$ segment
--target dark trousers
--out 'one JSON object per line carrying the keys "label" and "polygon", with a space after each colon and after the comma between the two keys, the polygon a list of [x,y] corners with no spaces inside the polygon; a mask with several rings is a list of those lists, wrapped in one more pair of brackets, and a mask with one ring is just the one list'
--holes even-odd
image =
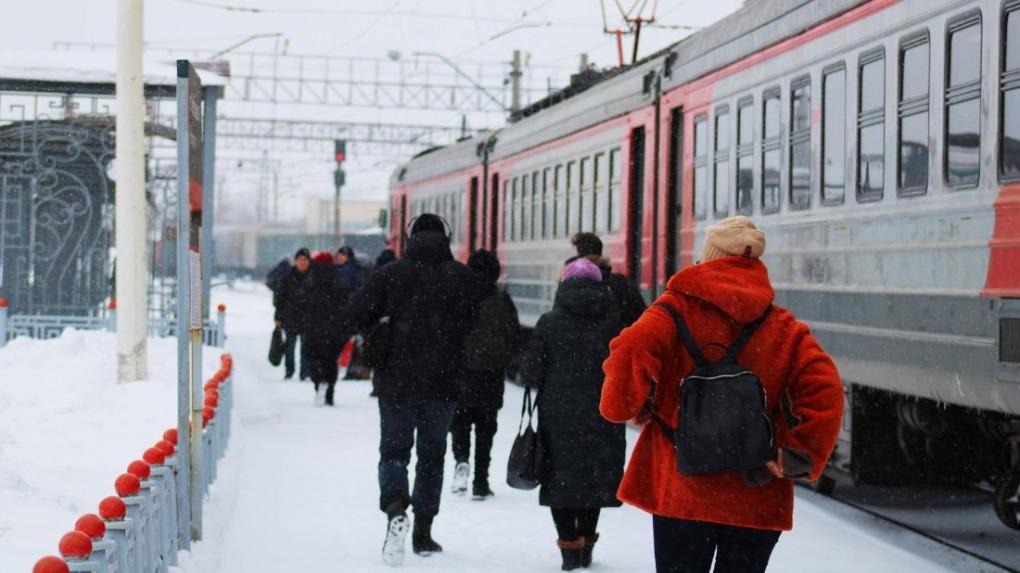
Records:
{"label": "dark trousers", "polygon": [[596,534],[601,508],[587,509],[550,508],[560,541],[572,541],[582,537],[593,538]]}
{"label": "dark trousers", "polygon": [[327,385],[325,401],[328,405],[333,403],[334,388],[337,381],[339,372],[338,361],[338,357],[332,353],[321,353],[310,351],[308,353],[309,373],[314,385],[316,393],[321,383]]}
{"label": "dark trousers", "polygon": [[470,458],[472,425],[475,432],[475,453],[474,482],[478,485],[488,485],[489,470],[493,440],[497,430],[497,422],[498,410],[485,408],[457,408],[453,420],[451,428],[453,454],[456,462],[461,463],[467,463]]}
{"label": "dark trousers", "polygon": [[[380,487],[380,507],[384,512],[391,503],[396,501],[412,505],[417,517],[431,517],[437,515],[440,507],[447,439],[456,404],[447,401],[380,397],[379,402],[381,431],[378,476]],[[409,490],[408,471],[413,446],[417,455],[416,474],[413,492]]]}
{"label": "dark trousers", "polygon": [[709,573],[714,555],[716,564],[713,573],[762,573],[766,570],[770,556],[780,536],[780,532],[767,530],[723,525],[698,521],[675,519],[653,516],[656,573]]}
{"label": "dark trousers", "polygon": [[[293,375],[295,368],[295,351],[301,334],[283,329],[284,335],[285,371],[287,376]],[[309,377],[307,349],[303,341],[302,341],[300,353],[300,367],[299,378],[303,380]]]}

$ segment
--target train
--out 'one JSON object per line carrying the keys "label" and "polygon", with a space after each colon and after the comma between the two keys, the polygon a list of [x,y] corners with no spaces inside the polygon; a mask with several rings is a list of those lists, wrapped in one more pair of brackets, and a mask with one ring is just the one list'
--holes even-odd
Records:
{"label": "train", "polygon": [[437,212],[450,222],[454,252],[461,260],[478,247],[497,251],[525,329],[551,307],[562,262],[573,253],[568,237],[581,230],[600,234],[616,271],[633,277],[649,301],[662,292],[670,275],[696,262],[706,225],[735,214],[750,215],[769,237],[765,259],[780,303],[805,321],[838,363],[846,391],[844,426],[829,469],[858,483],[907,484],[933,480],[972,484],[992,490],[995,513],[1009,528],[1020,529],[1016,491],[1020,485],[1020,0],[753,0],[719,22],[631,65],[609,70],[582,70],[564,90],[513,113],[506,127],[419,154],[394,170],[389,187],[390,232],[400,250],[408,223],[421,212]]}

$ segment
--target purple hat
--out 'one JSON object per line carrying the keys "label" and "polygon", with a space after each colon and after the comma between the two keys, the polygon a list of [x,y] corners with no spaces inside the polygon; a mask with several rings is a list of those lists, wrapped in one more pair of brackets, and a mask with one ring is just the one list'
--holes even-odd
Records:
{"label": "purple hat", "polygon": [[573,279],[587,279],[599,282],[603,280],[601,271],[597,265],[586,258],[579,258],[568,264],[563,270],[561,280],[565,281]]}

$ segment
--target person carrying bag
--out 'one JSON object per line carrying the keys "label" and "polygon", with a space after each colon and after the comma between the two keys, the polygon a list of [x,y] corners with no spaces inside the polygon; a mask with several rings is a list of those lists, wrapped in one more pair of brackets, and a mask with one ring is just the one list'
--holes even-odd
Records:
{"label": "person carrying bag", "polygon": [[806,326],[789,311],[774,304],[775,294],[761,257],[765,250],[765,236],[748,217],[732,217],[706,229],[700,263],[683,269],[668,281],[666,292],[636,322],[611,342],[600,409],[606,420],[647,422],[636,444],[617,495],[622,501],[652,514],[657,573],[707,573],[715,561],[715,572],[763,573],[781,532],[793,528],[793,478],[818,479],[831,455],[840,429],[844,397],[838,370]]}

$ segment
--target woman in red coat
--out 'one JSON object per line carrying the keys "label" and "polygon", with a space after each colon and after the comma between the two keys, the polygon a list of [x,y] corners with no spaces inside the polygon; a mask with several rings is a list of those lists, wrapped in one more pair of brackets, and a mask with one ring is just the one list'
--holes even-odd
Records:
{"label": "woman in red coat", "polygon": [[[777,458],[758,470],[686,476],[677,471],[676,450],[661,425],[647,422],[652,411],[672,429],[678,425],[679,382],[690,373],[695,363],[679,341],[676,324],[668,310],[652,305],[636,323],[611,342],[611,354],[603,366],[606,376],[600,407],[603,416],[614,423],[635,420],[645,423],[617,495],[622,501],[653,514],[657,572],[662,573],[708,572],[715,555],[716,572],[763,572],[781,531],[792,528],[793,478],[818,479],[832,451],[839,432],[844,401],[842,385],[835,364],[814,338],[808,327],[787,310],[775,307],[737,357],[740,365],[758,375],[766,392],[766,408],[775,421]],[[762,317],[773,303],[774,294],[765,265],[759,259],[765,248],[765,237],[747,217],[733,217],[708,228],[700,263],[673,275],[656,305],[667,304],[683,318],[706,360],[718,360],[746,325]]]}

